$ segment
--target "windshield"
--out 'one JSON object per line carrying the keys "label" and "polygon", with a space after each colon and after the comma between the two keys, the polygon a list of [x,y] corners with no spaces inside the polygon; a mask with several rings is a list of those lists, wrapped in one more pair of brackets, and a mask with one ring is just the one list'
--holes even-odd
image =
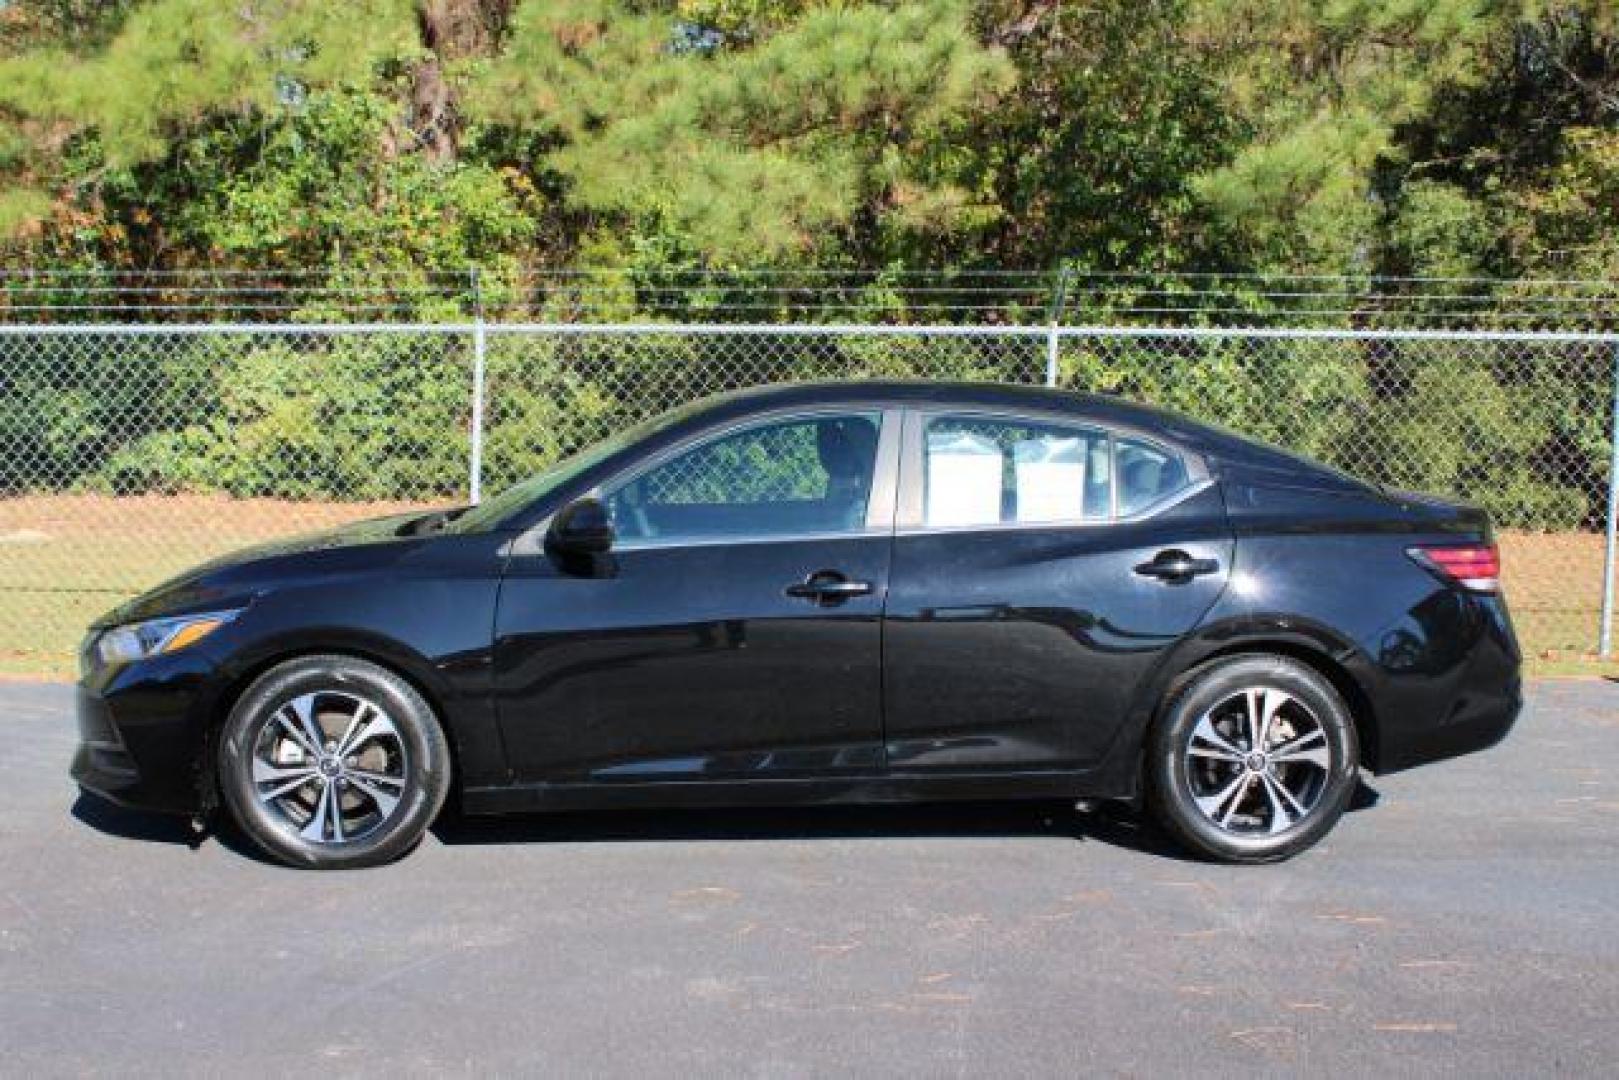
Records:
{"label": "windshield", "polygon": [[688,406],[659,415],[585,448],[469,509],[449,523],[447,531],[461,533],[482,531],[491,528],[514,513],[557,490],[610,457],[684,419],[697,406]]}

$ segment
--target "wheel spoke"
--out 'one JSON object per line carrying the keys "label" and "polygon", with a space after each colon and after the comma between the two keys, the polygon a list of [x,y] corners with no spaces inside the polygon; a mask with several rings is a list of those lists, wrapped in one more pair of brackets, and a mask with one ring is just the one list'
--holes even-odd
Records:
{"label": "wheel spoke", "polygon": [[1244,710],[1243,715],[1244,735],[1247,740],[1247,750],[1258,749],[1259,726],[1262,707],[1260,700],[1262,692],[1259,688],[1251,688],[1244,692]]}
{"label": "wheel spoke", "polygon": [[352,779],[362,779],[403,789],[405,782],[405,778],[360,768],[353,768],[346,770],[345,775]]}
{"label": "wheel spoke", "polygon": [[376,711],[370,704],[361,702],[355,710],[341,737],[337,740],[337,753],[341,755],[346,753],[356,732],[372,713]]}
{"label": "wheel spoke", "polygon": [[[252,763],[252,774],[259,799],[266,802],[272,801],[300,788],[316,776],[316,769],[308,765],[283,767],[255,758]],[[261,785],[275,785],[267,789]]]}
{"label": "wheel spoke", "polygon": [[1188,753],[1193,756],[1236,762],[1243,759],[1242,752],[1215,729],[1210,715],[1205,714],[1193,730]]}
{"label": "wheel spoke", "polygon": [[1218,823],[1223,827],[1229,826],[1231,820],[1250,789],[1252,780],[1252,774],[1245,774],[1241,781],[1240,789],[1227,806]]}
{"label": "wheel spoke", "polygon": [[1273,834],[1283,831],[1305,815],[1305,810],[1281,783],[1267,773],[1262,775],[1263,783],[1272,812],[1268,831]]}
{"label": "wheel spoke", "polygon": [[329,809],[328,814],[330,821],[333,842],[342,843],[345,838],[343,828],[343,813],[341,791],[337,782],[328,782],[325,786],[329,796]]}
{"label": "wheel spoke", "polygon": [[1271,809],[1270,817],[1267,831],[1273,835],[1287,828],[1290,823],[1287,812],[1274,791],[1274,784],[1267,775],[1263,777],[1262,786]]}
{"label": "wheel spoke", "polygon": [[339,745],[337,752],[338,756],[347,756],[354,753],[367,742],[376,737],[391,737],[398,740],[397,730],[390,719],[380,711],[376,711],[376,715],[357,730],[345,736],[345,741]]}
{"label": "wheel spoke", "polygon": [[382,818],[388,817],[399,802],[399,794],[388,790],[379,781],[392,781],[392,778],[384,777],[379,774],[350,771],[348,777],[353,786],[372,800]]}
{"label": "wheel spoke", "polygon": [[316,771],[314,766],[307,764],[301,764],[293,766],[279,766],[255,757],[252,763],[252,775],[255,783],[263,783],[286,779],[296,776],[307,778],[314,775]]}
{"label": "wheel spoke", "polygon": [[1270,783],[1283,798],[1295,818],[1300,818],[1306,815],[1307,809],[1280,778],[1272,776],[1266,776]]}
{"label": "wheel spoke", "polygon": [[314,812],[309,821],[299,833],[305,838],[320,843],[326,842],[327,821],[333,799],[333,785],[328,783],[321,786],[320,792]]}
{"label": "wheel spoke", "polygon": [[1301,761],[1313,764],[1323,769],[1330,769],[1331,759],[1330,752],[1325,744],[1325,732],[1318,728],[1293,739],[1276,748],[1269,756],[1272,761],[1282,763]]}
{"label": "wheel spoke", "polygon": [[1271,728],[1278,711],[1293,699],[1285,692],[1271,688],[1251,688],[1246,693],[1246,717],[1251,750],[1265,750]]}
{"label": "wheel spoke", "polygon": [[[1215,794],[1207,796],[1194,796],[1196,802],[1205,814],[1223,826],[1228,822],[1233,811],[1244,795],[1251,780],[1251,774],[1242,773]],[[1226,807],[1225,814],[1221,814],[1221,807]]]}
{"label": "wheel spoke", "polygon": [[308,783],[315,775],[314,769],[309,771],[293,776],[271,789],[260,789],[257,794],[261,801],[270,802],[294,791]]}
{"label": "wheel spoke", "polygon": [[308,754],[317,757],[322,753],[323,736],[315,722],[312,709],[314,694],[306,694],[289,701],[276,715],[281,725]]}

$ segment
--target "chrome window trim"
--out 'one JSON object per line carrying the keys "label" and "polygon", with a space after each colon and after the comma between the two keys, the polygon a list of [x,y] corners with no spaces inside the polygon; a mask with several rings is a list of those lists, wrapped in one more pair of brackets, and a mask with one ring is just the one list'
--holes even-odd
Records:
{"label": "chrome window trim", "polygon": [[[639,459],[573,498],[600,498],[685,452],[736,433],[789,420],[829,416],[876,415],[880,427],[864,529],[791,534],[744,534],[729,536],[629,540],[612,544],[613,553],[746,544],[891,537],[895,524],[903,408],[875,401],[853,401],[821,406],[787,406],[756,413],[696,431],[648,458]],[[556,515],[552,512],[509,544],[507,555],[542,555],[545,551],[544,539]]]}
{"label": "chrome window trim", "polygon": [[[1029,412],[975,408],[952,408],[942,406],[906,409],[900,479],[899,510],[894,531],[897,536],[1038,530],[1109,527],[1141,522],[1164,512],[1212,487],[1215,482],[1203,458],[1165,442],[1162,437],[1129,425],[1117,425],[1082,416],[1034,411]],[[968,418],[1040,426],[1086,429],[1107,436],[1108,452],[1110,515],[1105,518],[1070,518],[1028,522],[990,522],[966,525],[928,525],[924,519],[925,481],[923,435],[928,421],[939,416]],[[1188,485],[1127,515],[1119,515],[1116,443],[1121,437],[1143,442],[1180,461],[1186,469]]]}
{"label": "chrome window trim", "polygon": [[891,529],[867,527],[856,531],[816,532],[788,534],[742,534],[721,537],[679,538],[626,541],[621,544],[615,542],[611,550],[615,554],[641,551],[715,547],[746,546],[775,543],[827,542],[886,539],[892,535]]}
{"label": "chrome window trim", "polygon": [[1210,477],[1195,482],[1131,515],[1105,519],[1053,519],[1046,521],[989,523],[965,525],[898,525],[895,530],[895,536],[942,535],[955,535],[963,533],[1056,530],[1093,529],[1127,526],[1148,520],[1212,488],[1216,482]]}

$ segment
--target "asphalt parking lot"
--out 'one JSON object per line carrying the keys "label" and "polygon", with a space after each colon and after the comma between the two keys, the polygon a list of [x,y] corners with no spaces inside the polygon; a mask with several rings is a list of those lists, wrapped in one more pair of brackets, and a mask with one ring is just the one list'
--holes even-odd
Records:
{"label": "asphalt parking lot", "polygon": [[215,837],[195,842],[180,823],[117,811],[78,796],[64,775],[73,742],[68,686],[0,684],[0,1073],[17,1074],[368,1073],[1086,1075],[1285,1073],[1506,1076],[1612,1073],[1619,1033],[1619,684],[1588,681],[1537,684],[1525,720],[1505,745],[1487,754],[1369,782],[1356,809],[1322,848],[1284,866],[1232,869],[1186,861],[1122,814],[1076,815],[1062,805],[569,816],[444,826],[405,862],[376,870],[325,875],[276,868]]}

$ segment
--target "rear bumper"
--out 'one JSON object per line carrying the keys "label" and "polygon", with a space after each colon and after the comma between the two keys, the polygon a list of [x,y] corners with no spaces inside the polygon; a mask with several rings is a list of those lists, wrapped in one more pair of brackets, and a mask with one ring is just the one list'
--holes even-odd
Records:
{"label": "rear bumper", "polygon": [[1465,695],[1451,715],[1437,725],[1411,731],[1393,745],[1384,747],[1380,772],[1392,772],[1491,748],[1503,740],[1515,724],[1522,707],[1521,682],[1515,677],[1510,686],[1497,693]]}
{"label": "rear bumper", "polygon": [[1521,713],[1523,702],[1520,649],[1504,601],[1495,596],[1469,596],[1457,606],[1453,635],[1464,644],[1458,650],[1435,649],[1434,660],[1449,660],[1427,671],[1386,673],[1388,692],[1383,696],[1377,773],[1397,771],[1494,747],[1508,735]]}

